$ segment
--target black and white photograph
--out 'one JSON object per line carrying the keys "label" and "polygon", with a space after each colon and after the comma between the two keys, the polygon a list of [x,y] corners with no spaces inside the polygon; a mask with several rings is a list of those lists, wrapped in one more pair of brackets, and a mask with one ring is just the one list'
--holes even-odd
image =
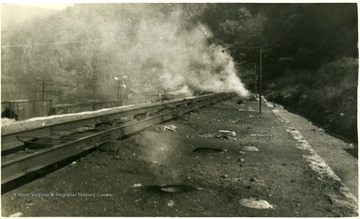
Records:
{"label": "black and white photograph", "polygon": [[358,83],[359,79],[358,22],[358,3],[354,1],[289,2],[285,1],[208,1],[64,2],[1,2],[1,217],[273,217],[358,217]]}

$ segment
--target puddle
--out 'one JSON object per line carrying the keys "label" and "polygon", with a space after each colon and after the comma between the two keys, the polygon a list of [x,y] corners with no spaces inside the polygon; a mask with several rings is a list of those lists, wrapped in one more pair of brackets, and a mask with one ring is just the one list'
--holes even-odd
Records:
{"label": "puddle", "polygon": [[259,149],[253,146],[246,146],[242,148],[242,150],[247,151],[259,151]]}
{"label": "puddle", "polygon": [[195,190],[197,189],[193,187],[188,185],[173,185],[169,184],[171,185],[161,185],[149,186],[147,189],[154,192],[167,193],[181,193],[190,192]]}
{"label": "puddle", "polygon": [[219,148],[214,148],[204,147],[200,147],[202,148],[197,148],[193,150],[193,152],[212,153],[216,153],[223,152],[223,150]]}
{"label": "puddle", "polygon": [[249,208],[262,209],[273,209],[273,206],[268,203],[267,201],[255,198],[244,198],[240,200],[239,203],[244,206]]}

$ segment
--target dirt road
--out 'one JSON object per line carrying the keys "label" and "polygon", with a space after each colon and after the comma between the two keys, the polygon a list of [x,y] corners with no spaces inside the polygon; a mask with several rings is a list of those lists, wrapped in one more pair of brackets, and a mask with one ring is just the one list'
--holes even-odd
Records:
{"label": "dirt road", "polygon": [[[357,201],[353,194],[357,194],[357,160],[343,149],[351,148],[348,144],[332,137],[313,126],[309,122],[278,107],[274,108],[264,104],[262,114],[258,114],[256,101],[241,102],[237,97],[202,109],[164,124],[155,129],[150,129],[121,141],[109,143],[99,150],[47,176],[2,195],[2,215],[6,216],[16,213],[28,216],[164,216],[263,217],[321,217],[357,216]],[[171,125],[164,130],[163,125]]]}

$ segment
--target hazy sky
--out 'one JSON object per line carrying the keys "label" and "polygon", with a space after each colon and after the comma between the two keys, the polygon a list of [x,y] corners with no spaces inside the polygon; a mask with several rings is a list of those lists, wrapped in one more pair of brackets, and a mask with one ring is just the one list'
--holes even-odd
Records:
{"label": "hazy sky", "polygon": [[18,5],[29,6],[33,6],[42,8],[53,9],[60,10],[70,6],[72,6],[75,4],[73,3],[15,3]]}

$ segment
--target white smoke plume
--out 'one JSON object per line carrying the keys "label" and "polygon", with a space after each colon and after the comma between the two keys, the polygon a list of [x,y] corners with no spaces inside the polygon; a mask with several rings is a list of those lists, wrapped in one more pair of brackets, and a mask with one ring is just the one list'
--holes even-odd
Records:
{"label": "white smoke plume", "polygon": [[148,84],[156,85],[159,89],[181,90],[189,93],[193,91],[226,92],[234,92],[241,96],[247,96],[249,92],[239,78],[232,58],[221,46],[213,44],[209,45],[208,40],[211,36],[210,30],[200,23],[196,25],[191,21],[181,5],[171,6],[167,4],[116,4],[119,9],[117,21],[103,21],[100,30],[102,41],[101,48],[105,54],[112,54],[108,57],[115,63],[109,71],[104,74],[101,83],[113,83],[114,76],[127,75],[129,80],[136,81],[143,85]]}

